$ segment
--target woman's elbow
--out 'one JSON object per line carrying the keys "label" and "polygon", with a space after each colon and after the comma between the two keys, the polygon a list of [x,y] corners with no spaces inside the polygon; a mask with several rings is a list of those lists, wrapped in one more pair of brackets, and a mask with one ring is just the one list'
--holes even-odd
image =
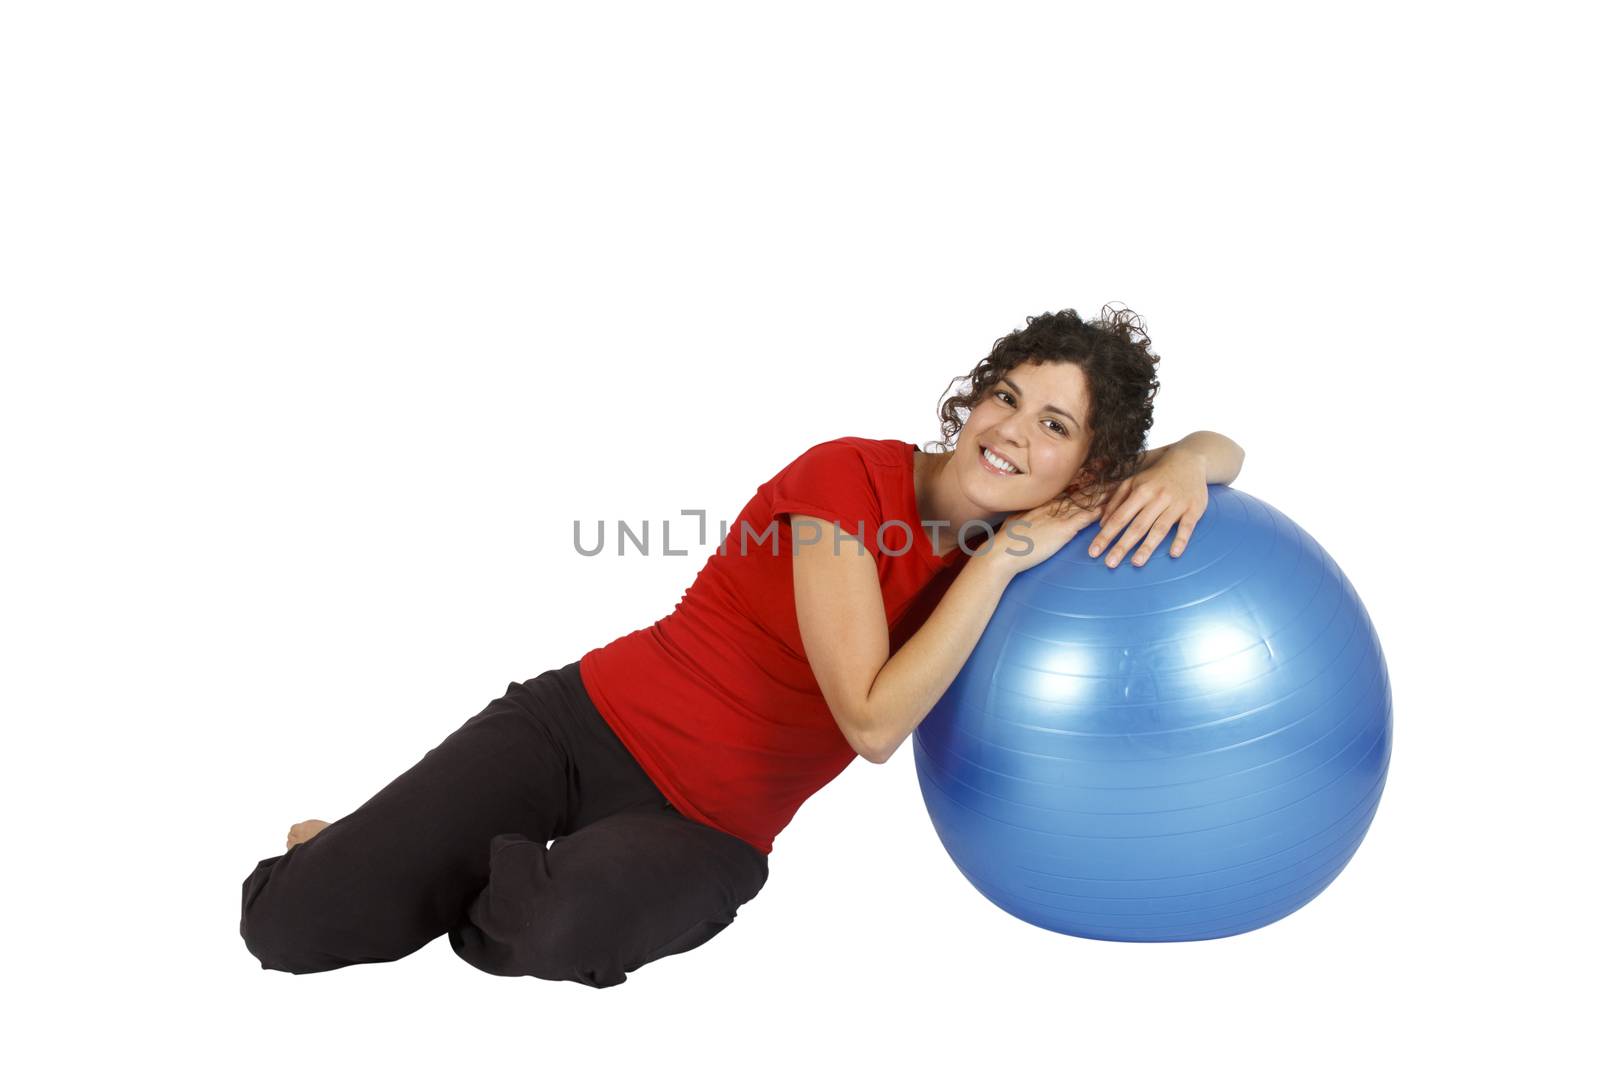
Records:
{"label": "woman's elbow", "polygon": [[858,748],[857,751],[859,755],[870,763],[877,765],[881,765],[886,763],[892,753],[885,754],[869,749],[865,750]]}
{"label": "woman's elbow", "polygon": [[858,754],[869,762],[881,765],[887,763],[899,746],[901,739],[891,742],[871,732],[858,733],[852,741],[852,746]]}
{"label": "woman's elbow", "polygon": [[882,765],[892,755],[893,749],[886,749],[880,740],[870,731],[858,729],[847,736],[847,740],[858,755],[869,762]]}

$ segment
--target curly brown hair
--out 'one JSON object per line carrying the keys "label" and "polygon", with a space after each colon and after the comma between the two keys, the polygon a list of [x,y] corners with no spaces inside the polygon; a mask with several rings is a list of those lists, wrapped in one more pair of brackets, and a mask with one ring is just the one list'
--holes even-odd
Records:
{"label": "curly brown hair", "polygon": [[1074,363],[1086,376],[1092,403],[1087,422],[1092,442],[1079,476],[1057,499],[1092,505],[1091,487],[1113,485],[1135,473],[1153,418],[1153,403],[1160,386],[1155,374],[1160,357],[1149,350],[1151,342],[1139,317],[1127,307],[1117,310],[1107,303],[1098,319],[1087,323],[1072,309],[1027,317],[1027,326],[998,339],[989,354],[969,374],[953,379],[949,388],[964,383],[939,405],[943,442],[928,442],[928,450],[950,451],[971,409],[1012,369],[1023,363]]}

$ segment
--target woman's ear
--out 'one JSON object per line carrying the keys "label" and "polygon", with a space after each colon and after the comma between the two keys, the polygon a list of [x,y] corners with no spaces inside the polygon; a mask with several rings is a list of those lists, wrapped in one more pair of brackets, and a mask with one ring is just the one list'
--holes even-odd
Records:
{"label": "woman's ear", "polygon": [[1081,467],[1069,482],[1064,494],[1070,497],[1079,498],[1097,484],[1097,468]]}
{"label": "woman's ear", "polygon": [[1098,476],[1103,467],[1099,462],[1092,466],[1081,467],[1077,473],[1070,481],[1062,496],[1073,501],[1078,506],[1086,509],[1096,507],[1105,502],[1116,486],[1100,481]]}

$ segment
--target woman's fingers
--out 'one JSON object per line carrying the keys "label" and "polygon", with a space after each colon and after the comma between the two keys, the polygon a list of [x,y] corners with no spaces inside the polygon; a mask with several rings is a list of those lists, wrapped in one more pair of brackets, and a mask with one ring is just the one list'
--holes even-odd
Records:
{"label": "woman's fingers", "polygon": [[1155,501],[1143,507],[1131,520],[1126,531],[1122,535],[1122,541],[1118,541],[1106,555],[1106,566],[1117,566],[1139,541],[1144,534],[1150,533],[1150,526],[1154,526],[1165,508],[1161,501]]}
{"label": "woman's fingers", "polygon": [[1130,561],[1133,565],[1142,566],[1164,540],[1167,534],[1175,523],[1175,519],[1170,516],[1170,511],[1165,513],[1152,526],[1149,534]]}
{"label": "woman's fingers", "polygon": [[1177,527],[1169,553],[1174,558],[1180,556],[1186,547],[1200,516],[1192,510],[1176,513],[1176,505],[1169,508],[1151,528],[1151,532],[1131,561],[1135,565],[1142,566],[1162,542],[1175,523]]}
{"label": "woman's fingers", "polygon": [[1120,515],[1121,505],[1115,500],[1107,503],[1102,510],[1101,531],[1091,543],[1088,552],[1091,557],[1097,557],[1114,538],[1130,516]]}
{"label": "woman's fingers", "polygon": [[[1158,502],[1147,507],[1132,521],[1122,539],[1108,554],[1105,561],[1108,566],[1115,568],[1127,553],[1159,523],[1166,510]],[[1171,523],[1163,527],[1147,543],[1153,548],[1164,536]]]}
{"label": "woman's fingers", "polygon": [[1174,538],[1170,551],[1170,555],[1175,558],[1181,555],[1186,546],[1196,524],[1199,516],[1186,516],[1179,523],[1178,531]]}

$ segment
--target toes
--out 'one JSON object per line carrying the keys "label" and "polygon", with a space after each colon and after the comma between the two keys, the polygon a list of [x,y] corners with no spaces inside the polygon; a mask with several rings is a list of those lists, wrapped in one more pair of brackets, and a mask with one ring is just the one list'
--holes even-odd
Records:
{"label": "toes", "polygon": [[322,820],[313,819],[300,822],[292,825],[286,836],[286,850],[295,846],[309,841],[330,824]]}

